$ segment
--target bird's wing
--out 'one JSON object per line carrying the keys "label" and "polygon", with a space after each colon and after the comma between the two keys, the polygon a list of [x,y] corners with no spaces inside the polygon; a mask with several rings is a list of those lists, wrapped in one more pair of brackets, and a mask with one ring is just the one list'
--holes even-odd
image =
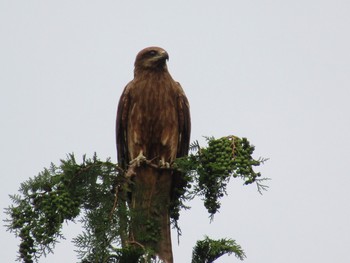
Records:
{"label": "bird's wing", "polygon": [[191,127],[191,123],[190,114],[189,103],[183,90],[180,84],[181,83],[176,83],[178,87],[180,92],[179,92],[177,100],[178,111],[179,121],[179,139],[177,153],[177,157],[181,157],[187,155],[189,150],[190,139]]}
{"label": "bird's wing", "polygon": [[133,86],[131,81],[125,88],[120,98],[117,111],[116,128],[116,138],[118,163],[122,168],[126,168],[129,162],[129,155],[127,141],[127,136],[128,118],[129,112],[130,98],[129,94],[130,86]]}

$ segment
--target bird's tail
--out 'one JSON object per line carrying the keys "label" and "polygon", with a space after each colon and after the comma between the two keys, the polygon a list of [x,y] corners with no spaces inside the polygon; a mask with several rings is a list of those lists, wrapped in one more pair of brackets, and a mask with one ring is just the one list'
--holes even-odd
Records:
{"label": "bird's tail", "polygon": [[136,169],[136,173],[134,179],[134,184],[132,187],[131,210],[131,224],[130,239],[135,241],[146,248],[153,250],[158,257],[167,263],[173,263],[169,209],[170,205],[170,196],[172,183],[172,172],[170,171],[161,170],[150,167],[142,166]]}

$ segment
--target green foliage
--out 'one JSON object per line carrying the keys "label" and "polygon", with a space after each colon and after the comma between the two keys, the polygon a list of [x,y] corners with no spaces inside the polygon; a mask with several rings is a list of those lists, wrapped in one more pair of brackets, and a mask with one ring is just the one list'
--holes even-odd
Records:
{"label": "green foliage", "polygon": [[193,194],[191,189],[195,183],[196,174],[195,170],[194,161],[190,159],[192,157],[188,156],[190,157],[178,158],[174,164],[174,168],[176,169],[177,176],[181,176],[181,183],[177,185],[176,189],[172,190],[174,191],[172,201],[170,205],[170,217],[172,220],[173,225],[177,228],[179,235],[181,231],[177,223],[180,216],[180,212],[183,208],[185,210],[190,208],[184,204],[189,201],[193,198]]}
{"label": "green foliage", "polygon": [[117,250],[117,257],[115,257],[116,261],[114,262],[123,263],[136,263],[143,262],[143,256],[145,253],[145,252],[142,248],[133,246],[132,246],[125,247],[127,248]]}
{"label": "green foliage", "polygon": [[267,160],[262,158],[256,159],[252,157],[255,147],[251,145],[249,141],[245,138],[240,138],[233,136],[229,136],[218,139],[211,137],[207,137],[208,147],[202,147],[196,142],[191,145],[191,153],[189,156],[177,159],[176,164],[178,168],[187,174],[187,177],[194,178],[196,184],[193,187],[192,195],[184,196],[181,205],[186,199],[190,199],[196,195],[204,196],[204,204],[208,211],[211,217],[218,211],[221,205],[220,200],[226,193],[226,188],[231,178],[239,178],[243,179],[245,185],[256,183],[260,193],[268,187],[260,183],[268,178],[258,178],[262,175],[254,171],[254,167],[259,166]]}
{"label": "green foliage", "polygon": [[233,253],[238,259],[243,260],[246,256],[242,249],[234,240],[228,239],[213,240],[206,236],[205,239],[200,241],[197,241],[196,245],[193,250],[192,257],[192,263],[211,263],[220,257],[225,254],[229,255]]}
{"label": "green foliage", "polygon": [[[109,160],[103,162],[98,159],[96,154],[90,159],[84,157],[81,164],[77,163],[73,154],[69,154],[58,166],[51,164],[50,168],[46,168],[36,176],[21,184],[18,194],[9,196],[14,204],[6,209],[8,230],[13,232],[20,238],[19,255],[18,260],[27,263],[37,262],[41,256],[53,252],[56,243],[63,237],[61,232],[63,222],[78,220],[82,223],[83,229],[82,233],[73,240],[82,263],[141,263],[158,262],[154,257],[154,252],[140,244],[145,241],[157,241],[159,234],[155,222],[144,222],[144,218],[135,216],[130,210],[127,203],[129,188],[132,183],[123,170]],[[242,178],[245,185],[257,182],[259,193],[268,187],[261,184],[260,173],[256,173],[253,168],[263,163],[266,159],[260,159],[255,160],[252,156],[254,148],[247,139],[229,136],[218,139],[207,138],[208,146],[201,148],[197,141],[191,145],[191,152],[189,156],[177,159],[172,168],[175,177],[179,179],[174,190],[170,213],[172,220],[180,235],[181,231],[177,223],[181,209],[188,209],[185,203],[198,195],[203,197],[205,206],[212,217],[220,207],[220,198],[226,194],[226,187],[231,178]],[[198,241],[193,253],[192,263],[207,262],[212,262],[223,254],[234,254],[241,260],[245,257],[244,252],[234,241],[229,239],[213,240],[207,238],[202,241]],[[131,220],[141,223],[147,229],[152,229],[150,236],[145,236],[144,240],[130,241],[129,230]]]}
{"label": "green foliage", "polygon": [[21,240],[19,254],[19,259],[27,263],[34,262],[41,256],[51,252],[58,240],[63,237],[61,231],[63,222],[74,219],[84,211],[85,215],[82,219],[85,232],[74,241],[79,247],[86,250],[81,252],[82,258],[93,254],[101,256],[108,254],[108,245],[117,238],[118,226],[115,213],[112,211],[114,198],[113,189],[118,171],[117,166],[109,161],[101,162],[96,155],[91,159],[84,158],[82,164],[77,165],[74,155],[70,154],[66,160],[61,160],[60,166],[51,165],[50,169],[46,169],[37,176],[21,184],[20,191],[21,195],[14,195],[10,196],[14,204],[5,211],[11,219],[7,220],[9,230],[14,232]]}

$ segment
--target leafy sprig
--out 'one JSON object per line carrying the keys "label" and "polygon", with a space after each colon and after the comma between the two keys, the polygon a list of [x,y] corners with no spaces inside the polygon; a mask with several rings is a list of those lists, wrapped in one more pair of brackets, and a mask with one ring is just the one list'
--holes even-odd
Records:
{"label": "leafy sprig", "polygon": [[196,245],[193,250],[192,255],[192,263],[211,263],[223,255],[227,254],[229,255],[233,253],[238,259],[243,260],[246,256],[242,248],[234,240],[230,239],[224,239],[214,240],[206,236],[204,240],[197,241]]}

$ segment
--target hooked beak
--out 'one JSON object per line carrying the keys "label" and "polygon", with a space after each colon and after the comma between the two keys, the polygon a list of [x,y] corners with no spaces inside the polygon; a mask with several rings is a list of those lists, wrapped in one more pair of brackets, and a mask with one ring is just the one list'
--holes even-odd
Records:
{"label": "hooked beak", "polygon": [[164,59],[165,60],[169,60],[169,56],[167,52],[164,50],[161,52],[160,53],[160,58]]}

